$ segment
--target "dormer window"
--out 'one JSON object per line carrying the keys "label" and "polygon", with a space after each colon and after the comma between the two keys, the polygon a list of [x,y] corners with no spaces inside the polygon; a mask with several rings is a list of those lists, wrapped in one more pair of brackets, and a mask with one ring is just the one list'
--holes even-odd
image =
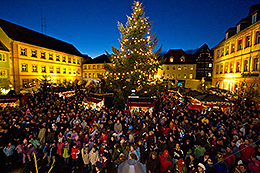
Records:
{"label": "dormer window", "polygon": [[172,57],[170,57],[170,62],[173,62],[174,60],[174,58]]}
{"label": "dormer window", "polygon": [[257,13],[256,13],[252,15],[252,24],[256,22],[257,20]]}
{"label": "dormer window", "polygon": [[185,62],[185,57],[183,55],[180,59],[181,62]]}
{"label": "dormer window", "polygon": [[241,24],[238,24],[237,27],[237,33],[241,31],[240,30]]}

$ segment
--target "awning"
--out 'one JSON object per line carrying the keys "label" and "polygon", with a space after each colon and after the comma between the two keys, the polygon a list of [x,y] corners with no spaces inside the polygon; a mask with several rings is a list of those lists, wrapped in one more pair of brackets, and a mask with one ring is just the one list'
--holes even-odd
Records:
{"label": "awning", "polygon": [[195,110],[202,110],[206,108],[205,106],[199,105],[190,105],[189,104],[188,109]]}
{"label": "awning", "polygon": [[102,99],[92,98],[88,98],[87,101],[91,102],[98,103],[102,101]]}

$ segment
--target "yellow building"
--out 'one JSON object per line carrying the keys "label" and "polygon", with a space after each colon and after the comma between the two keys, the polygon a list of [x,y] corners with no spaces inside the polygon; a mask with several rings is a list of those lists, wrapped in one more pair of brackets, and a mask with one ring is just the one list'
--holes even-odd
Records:
{"label": "yellow building", "polygon": [[90,80],[94,79],[97,80],[101,80],[98,77],[99,74],[104,74],[105,72],[105,71],[104,67],[105,63],[110,63],[110,61],[107,55],[103,54],[103,55],[97,57],[93,59],[87,60],[89,61],[84,62],[82,66],[83,80]]}
{"label": "yellow building", "polygon": [[196,62],[195,62],[181,49],[171,49],[163,56],[164,62],[161,67],[158,71],[157,77],[164,80],[172,80],[176,85],[176,82],[185,84],[186,83],[190,83],[190,81],[195,79],[196,77]]}
{"label": "yellow building", "polygon": [[82,55],[73,45],[48,36],[34,31],[9,22],[4,20],[0,19],[0,40],[9,51],[8,57],[9,61],[10,77],[9,75],[10,80],[13,85],[15,90],[19,92],[22,88],[30,86],[37,85],[39,81],[43,75],[47,75],[53,83],[61,83],[67,81],[72,81],[76,79],[81,79],[81,71]]}
{"label": "yellow building", "polygon": [[229,90],[233,92],[259,91],[260,79],[259,73],[260,67],[259,68],[260,48],[260,5],[255,5],[250,8],[249,15],[245,18],[238,22],[237,26],[229,29],[226,33],[225,39],[212,49],[214,52],[214,63],[213,73],[212,84],[219,88]]}

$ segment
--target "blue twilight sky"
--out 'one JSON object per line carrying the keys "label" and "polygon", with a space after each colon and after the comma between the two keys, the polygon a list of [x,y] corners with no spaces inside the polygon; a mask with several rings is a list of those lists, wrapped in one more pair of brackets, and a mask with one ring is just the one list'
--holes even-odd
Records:
{"label": "blue twilight sky", "polygon": [[[130,15],[132,11],[133,0],[0,0],[0,18],[17,24],[36,31],[41,32],[41,11],[46,20],[47,27],[46,34],[50,36],[72,44],[83,54],[87,54],[93,58],[106,52],[111,52],[111,44],[115,47],[119,47],[118,39],[120,36],[117,26],[117,21],[126,24],[126,15]],[[157,46],[163,45],[163,52],[172,49],[181,48],[184,50],[195,49],[206,43],[212,48],[220,42],[225,36],[225,31],[230,27],[234,26],[243,18],[247,16],[251,5],[259,3],[259,0],[140,0],[143,4],[145,13],[153,23],[154,27],[153,30],[156,34],[159,40]]]}

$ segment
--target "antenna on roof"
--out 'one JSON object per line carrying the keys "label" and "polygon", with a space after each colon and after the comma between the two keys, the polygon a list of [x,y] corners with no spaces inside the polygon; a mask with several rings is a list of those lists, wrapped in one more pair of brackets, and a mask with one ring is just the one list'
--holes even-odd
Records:
{"label": "antenna on roof", "polygon": [[42,12],[42,8],[41,11],[41,33],[46,35],[46,29],[47,25],[46,24],[46,20],[44,16],[43,18]]}

